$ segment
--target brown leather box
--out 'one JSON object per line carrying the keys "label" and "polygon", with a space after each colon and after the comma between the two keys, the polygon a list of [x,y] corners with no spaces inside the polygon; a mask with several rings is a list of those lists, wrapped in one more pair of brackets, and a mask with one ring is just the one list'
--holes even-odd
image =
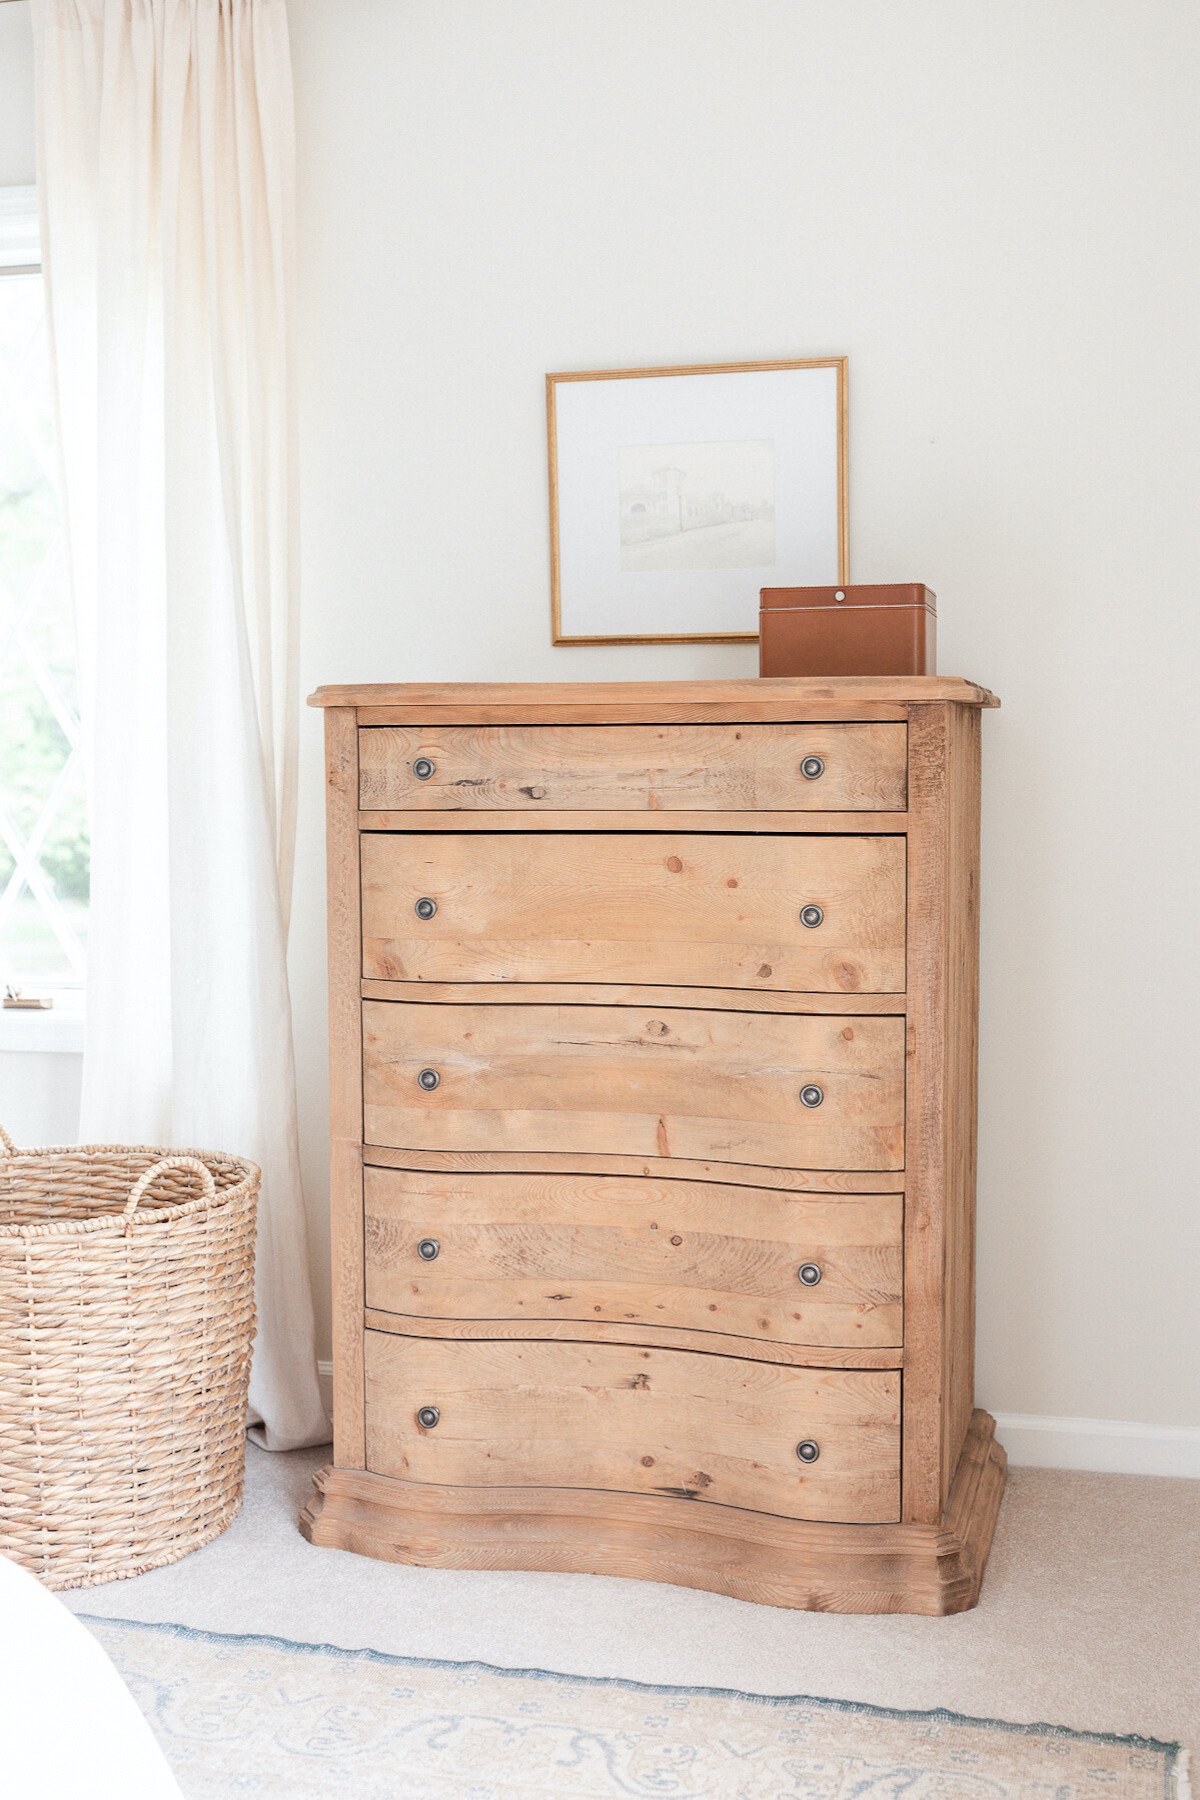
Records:
{"label": "brown leather box", "polygon": [[760,595],[760,676],[900,676],[936,673],[936,596],[922,583],[825,587],[763,588]]}

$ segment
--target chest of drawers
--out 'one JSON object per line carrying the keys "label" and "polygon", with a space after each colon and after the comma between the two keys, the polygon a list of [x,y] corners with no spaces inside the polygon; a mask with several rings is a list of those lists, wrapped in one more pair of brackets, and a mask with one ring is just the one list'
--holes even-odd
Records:
{"label": "chest of drawers", "polygon": [[1004,1480],[992,1419],[973,1407],[973,1257],[980,715],[993,696],[957,678],[321,689],[327,739],[334,1315],[334,1454],[301,1521],[313,1542],[430,1566],[592,1571],[672,1581],[775,1604],[843,1611],[956,1612],[976,1602]]}

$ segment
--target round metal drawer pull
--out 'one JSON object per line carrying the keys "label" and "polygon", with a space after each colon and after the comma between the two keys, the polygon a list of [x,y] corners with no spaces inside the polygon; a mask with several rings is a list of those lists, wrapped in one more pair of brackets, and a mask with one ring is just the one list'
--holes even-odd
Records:
{"label": "round metal drawer pull", "polygon": [[822,1104],[824,1097],[823,1089],[819,1085],[813,1084],[806,1084],[800,1091],[799,1099],[806,1108],[816,1108]]}
{"label": "round metal drawer pull", "polygon": [[434,1068],[424,1068],[419,1073],[417,1078],[419,1086],[426,1091],[432,1091],[437,1088],[440,1082],[440,1076]]}
{"label": "round metal drawer pull", "polygon": [[417,1252],[421,1260],[430,1261],[436,1259],[439,1254],[440,1246],[438,1241],[431,1238],[424,1238],[418,1243]]}
{"label": "round metal drawer pull", "polygon": [[440,1418],[440,1410],[435,1406],[422,1406],[417,1413],[417,1422],[423,1429],[430,1430],[437,1426]]}
{"label": "round metal drawer pull", "polygon": [[421,920],[426,921],[433,918],[437,911],[437,904],[431,897],[421,897],[416,902],[414,908],[415,913]]}
{"label": "round metal drawer pull", "polygon": [[412,763],[412,772],[417,779],[424,781],[430,779],[435,772],[436,766],[432,760],[426,757],[419,757]]}
{"label": "round metal drawer pull", "polygon": [[806,1464],[816,1463],[820,1453],[819,1444],[813,1440],[803,1440],[796,1445],[796,1454],[800,1461]]}
{"label": "round metal drawer pull", "polygon": [[808,780],[815,780],[822,776],[826,767],[824,759],[819,756],[812,755],[804,758],[800,766],[803,777]]}
{"label": "round metal drawer pull", "polygon": [[798,1270],[798,1278],[805,1286],[814,1287],[821,1281],[822,1273],[820,1266],[810,1262],[802,1264]]}
{"label": "round metal drawer pull", "polygon": [[808,928],[816,928],[823,922],[824,914],[823,910],[819,905],[809,904],[802,908],[799,915],[802,925]]}

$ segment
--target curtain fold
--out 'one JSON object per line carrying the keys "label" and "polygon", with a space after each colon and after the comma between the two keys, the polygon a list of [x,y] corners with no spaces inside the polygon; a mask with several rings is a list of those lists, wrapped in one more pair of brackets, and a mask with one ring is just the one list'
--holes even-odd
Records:
{"label": "curtain fold", "polygon": [[298,1145],[286,946],[295,820],[298,709],[296,479],[290,331],[294,236],[291,70],[283,0],[33,0],[43,247],[92,815],[93,865],[81,1136],[224,1149],[262,1164],[257,1273],[259,1328],[249,1397],[261,1442],[284,1450],[329,1436],[319,1396]]}

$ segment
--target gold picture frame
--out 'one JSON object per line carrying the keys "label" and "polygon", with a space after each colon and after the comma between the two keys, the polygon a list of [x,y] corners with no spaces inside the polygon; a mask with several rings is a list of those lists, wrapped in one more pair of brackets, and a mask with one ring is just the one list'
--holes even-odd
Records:
{"label": "gold picture frame", "polygon": [[844,586],[849,580],[848,463],[848,357],[831,357],[550,373],[545,377],[546,389],[552,639],[554,646],[653,643],[757,642],[757,632],[716,630],[693,632],[566,632],[563,628],[562,541],[560,515],[559,432],[557,391],[564,384],[650,380],[674,377],[739,375],[821,370],[835,371],[836,401],[836,540],[837,572],[828,579]]}

